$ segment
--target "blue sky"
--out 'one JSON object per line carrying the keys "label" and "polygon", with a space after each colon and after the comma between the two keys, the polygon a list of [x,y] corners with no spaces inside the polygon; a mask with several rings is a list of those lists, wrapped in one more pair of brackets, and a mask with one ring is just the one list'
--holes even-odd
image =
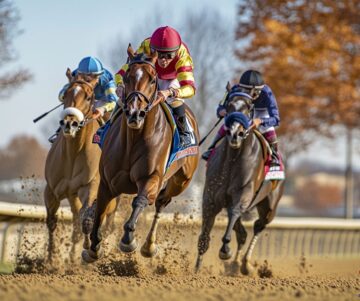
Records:
{"label": "blue sky", "polygon": [[[105,47],[114,43],[114,37],[121,35],[128,37],[134,25],[140,22],[146,22],[146,17],[152,12],[162,14],[165,22],[159,25],[170,25],[175,26],[180,18],[190,11],[196,11],[214,9],[223,15],[230,22],[235,24],[237,0],[196,0],[171,1],[167,0],[117,1],[71,0],[52,1],[47,0],[15,0],[15,4],[20,11],[21,19],[19,26],[25,32],[14,40],[14,46],[19,56],[19,60],[7,67],[15,68],[20,66],[28,68],[34,75],[34,80],[13,94],[10,99],[0,102],[2,113],[2,125],[10,124],[11,126],[0,126],[1,143],[0,147],[5,146],[14,135],[23,133],[36,136],[45,144],[43,129],[48,123],[45,119],[33,125],[32,119],[58,104],[57,96],[58,92],[66,81],[65,74],[66,67],[75,68],[81,58],[90,55],[100,56]],[[308,152],[297,157],[306,158],[313,157],[320,161],[330,161],[339,166],[344,165],[344,145],[341,139],[338,148],[329,147],[329,143],[324,145],[328,150],[324,150],[321,144],[314,145]],[[60,111],[56,111],[49,117],[55,119]],[[149,35],[153,32],[154,28],[149,28]],[[360,166],[359,156],[357,156],[357,165]],[[223,87],[224,83],[219,83],[219,87]]]}
{"label": "blue sky", "polygon": [[[32,124],[32,119],[58,104],[57,94],[66,81],[65,73],[66,67],[75,68],[82,57],[90,55],[99,56],[106,47],[114,43],[113,38],[119,35],[129,36],[131,30],[138,22],[146,22],[146,18],[151,12],[162,13],[166,24],[159,25],[172,25],[190,10],[205,10],[211,8],[215,9],[235,23],[237,0],[230,0],[222,1],[220,6],[217,0],[201,1],[193,1],[189,0],[175,1],[162,0],[124,1],[65,0],[57,1],[35,0],[15,0],[15,5],[19,9],[21,17],[19,28],[24,30],[23,34],[14,39],[15,49],[19,56],[19,60],[6,68],[27,67],[34,75],[34,80],[15,92],[8,100],[0,102],[1,109],[5,113],[1,123],[11,124],[11,127],[0,127],[1,142],[0,147],[6,145],[13,135],[23,133],[36,136],[44,141],[44,135],[42,129],[46,123],[45,119],[36,124]],[[57,110],[49,117],[54,119],[58,114]],[[149,28],[149,35],[153,32],[154,28]],[[119,67],[124,63],[119,61]],[[18,117],[14,123],[14,116]]]}

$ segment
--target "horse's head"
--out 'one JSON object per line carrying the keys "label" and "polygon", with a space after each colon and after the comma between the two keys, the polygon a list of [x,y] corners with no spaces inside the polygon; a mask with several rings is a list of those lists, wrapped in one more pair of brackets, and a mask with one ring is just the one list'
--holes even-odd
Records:
{"label": "horse's head", "polygon": [[225,120],[226,131],[229,144],[232,148],[240,148],[242,142],[248,135],[248,131],[251,111],[253,110],[253,105],[251,96],[247,94],[240,92],[230,92],[228,96],[227,104],[226,108],[228,115]]}
{"label": "horse's head", "polygon": [[155,63],[157,59],[157,52],[152,53],[149,57],[143,54],[136,55],[130,44],[127,51],[130,60],[128,69],[123,77],[123,81],[125,86],[124,105],[124,111],[127,119],[127,123],[130,128],[136,129],[140,129],[143,125],[146,114],[151,109],[152,105],[156,98],[157,94],[157,75],[155,67]]}
{"label": "horse's head", "polygon": [[64,109],[61,113],[61,117],[60,124],[62,129],[65,136],[75,137],[76,133],[80,129],[85,125],[87,120],[91,119],[95,98],[94,93],[94,89],[97,83],[98,79],[96,77],[88,82],[82,79],[81,75],[77,75],[73,77],[69,68],[68,67],[66,74],[69,80],[69,85],[64,95]]}

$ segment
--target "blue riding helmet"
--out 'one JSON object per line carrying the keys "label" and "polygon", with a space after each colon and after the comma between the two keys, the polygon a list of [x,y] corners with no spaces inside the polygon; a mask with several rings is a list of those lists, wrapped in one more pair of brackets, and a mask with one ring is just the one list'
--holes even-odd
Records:
{"label": "blue riding helmet", "polygon": [[103,65],[102,64],[97,58],[90,56],[82,59],[79,64],[77,72],[80,73],[88,74],[99,75],[103,73],[104,71]]}

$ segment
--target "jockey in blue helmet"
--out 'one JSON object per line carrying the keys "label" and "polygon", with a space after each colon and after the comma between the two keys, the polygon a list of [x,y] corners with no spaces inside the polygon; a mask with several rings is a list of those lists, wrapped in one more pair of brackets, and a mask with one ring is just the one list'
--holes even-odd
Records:
{"label": "jockey in blue helmet", "polygon": [[[99,59],[89,56],[82,59],[79,64],[77,69],[72,72],[72,76],[80,75],[83,80],[90,82],[96,78],[98,82],[94,89],[95,99],[95,106],[93,118],[98,118],[103,116],[105,112],[111,112],[115,108],[116,102],[118,98],[115,92],[116,86],[113,76],[109,71],[105,69]],[[59,100],[63,103],[64,95],[70,84],[66,84],[59,93]],[[56,133],[49,138],[49,142],[53,143],[55,140],[59,131],[59,128]]]}

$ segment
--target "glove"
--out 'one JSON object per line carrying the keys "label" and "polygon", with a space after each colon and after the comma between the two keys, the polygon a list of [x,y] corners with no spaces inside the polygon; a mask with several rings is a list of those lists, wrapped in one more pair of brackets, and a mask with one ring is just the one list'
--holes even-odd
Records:
{"label": "glove", "polygon": [[217,109],[217,112],[216,113],[218,118],[221,118],[225,116],[227,112],[226,113],[226,108],[224,106],[220,105],[219,105]]}
{"label": "glove", "polygon": [[103,116],[105,112],[106,111],[104,107],[97,107],[99,108],[95,108],[95,110],[94,110],[92,118],[95,119],[102,117],[103,117]]}

